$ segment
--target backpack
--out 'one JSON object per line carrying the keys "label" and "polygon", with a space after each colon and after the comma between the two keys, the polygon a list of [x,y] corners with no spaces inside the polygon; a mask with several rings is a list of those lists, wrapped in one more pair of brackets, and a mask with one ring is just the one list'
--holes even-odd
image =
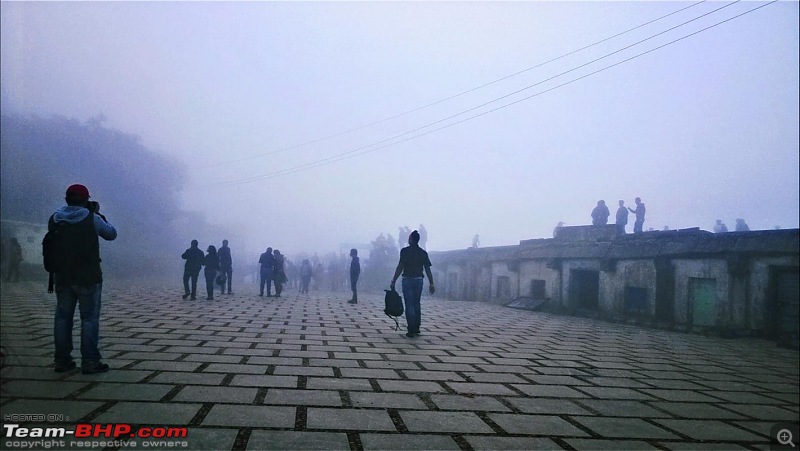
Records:
{"label": "backpack", "polygon": [[91,227],[92,216],[91,212],[84,225],[80,223],[76,224],[65,225],[54,222],[51,216],[50,221],[53,225],[44,236],[42,242],[43,268],[49,273],[48,288],[49,293],[53,293],[54,273],[67,274],[73,273],[92,260],[90,253],[86,245],[86,240],[80,237],[82,232],[81,227]]}
{"label": "backpack", "polygon": [[401,295],[394,289],[390,290],[385,290],[385,306],[384,313],[396,322],[396,330],[399,330],[399,324],[396,318],[404,314],[404,310],[403,301]]}

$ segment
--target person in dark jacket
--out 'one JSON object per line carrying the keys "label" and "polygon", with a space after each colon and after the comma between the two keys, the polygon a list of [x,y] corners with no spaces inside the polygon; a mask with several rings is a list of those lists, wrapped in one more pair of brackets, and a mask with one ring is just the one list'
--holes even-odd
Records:
{"label": "person in dark jacket", "polygon": [[405,307],[405,313],[408,327],[406,336],[410,338],[420,335],[421,316],[420,303],[423,285],[423,269],[429,281],[429,294],[434,294],[435,290],[433,278],[430,268],[431,264],[427,252],[418,245],[420,237],[419,233],[415,230],[408,237],[408,246],[400,250],[400,259],[389,287],[394,291],[396,280],[403,274],[402,289]]}
{"label": "person in dark jacket", "polygon": [[304,259],[301,264],[299,269],[300,285],[300,293],[308,294],[309,285],[313,275],[313,270],[309,259]]}
{"label": "person in dark jacket", "polygon": [[608,219],[610,215],[610,211],[606,205],[604,200],[598,200],[596,207],[592,211],[591,216],[593,225],[604,225],[608,223]]}
{"label": "person in dark jacket", "polygon": [[12,237],[9,242],[9,246],[8,253],[9,251],[8,260],[9,260],[6,281],[11,282],[18,282],[20,277],[20,266],[23,260],[23,254],[21,246],[16,238]]}
{"label": "person in dark jacket", "polygon": [[[183,280],[184,290],[184,294],[182,298],[185,299],[191,295],[191,300],[196,300],[196,291],[199,274],[203,264],[204,258],[204,254],[198,247],[198,240],[192,240],[190,247],[182,254],[182,258],[186,260],[184,268]],[[191,279],[191,292],[190,289],[189,282]]]}
{"label": "person in dark jacket", "polygon": [[630,212],[635,214],[636,218],[634,225],[634,234],[642,233],[643,229],[643,224],[645,220],[646,208],[640,197],[635,197],[636,210],[628,208]]}
{"label": "person in dark jacket", "polygon": [[[232,261],[231,250],[228,246],[228,240],[223,240],[222,246],[218,251],[220,270],[226,276],[227,288],[227,294],[232,294]],[[225,290],[224,284],[221,288],[221,294],[223,294]]]}
{"label": "person in dark jacket", "polygon": [[275,286],[275,297],[280,297],[283,290],[283,286],[287,279],[285,271],[285,259],[278,249],[273,250],[273,279]]}
{"label": "person in dark jacket", "polygon": [[624,205],[624,200],[619,200],[618,205],[619,205],[618,209],[616,213],[616,222],[617,230],[619,235],[626,235],[626,226],[628,222],[628,209]]}
{"label": "person in dark jacket", "polygon": [[260,270],[260,292],[259,296],[264,296],[264,286],[267,285],[267,296],[271,297],[272,274],[274,265],[273,249],[269,246],[264,254],[263,252],[259,258]]}
{"label": "person in dark jacket", "polygon": [[79,304],[81,323],[81,369],[83,374],[93,374],[107,372],[110,366],[101,362],[102,358],[99,349],[99,329],[102,285],[103,281],[98,236],[108,241],[116,239],[117,231],[99,211],[100,207],[98,203],[89,201],[90,196],[87,188],[83,185],[76,184],[67,187],[65,199],[67,205],[56,211],[48,220],[48,232],[58,231],[64,249],[69,249],[64,254],[63,266],[55,271],[54,279],[57,302],[55,311],[54,326],[55,362],[54,368],[56,372],[65,372],[77,367],[71,356],[73,348],[72,334],[75,309]]}
{"label": "person in dark jacket", "polygon": [[354,248],[350,250],[351,263],[350,266],[350,282],[351,290],[353,294],[352,299],[347,302],[353,304],[357,303],[357,284],[361,270],[360,265],[357,249]]}
{"label": "person in dark jacket", "polygon": [[206,282],[207,292],[207,300],[213,300],[214,288],[214,283],[219,267],[219,259],[215,245],[209,245],[203,263],[204,267],[204,274]]}

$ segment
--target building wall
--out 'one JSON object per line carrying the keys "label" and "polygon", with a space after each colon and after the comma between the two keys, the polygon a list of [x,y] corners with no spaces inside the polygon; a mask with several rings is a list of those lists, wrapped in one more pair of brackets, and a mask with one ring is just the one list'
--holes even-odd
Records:
{"label": "building wall", "polygon": [[757,257],[750,260],[749,265],[749,269],[750,279],[749,284],[750,290],[748,298],[749,300],[745,307],[746,318],[743,324],[748,330],[762,332],[767,326],[764,321],[767,316],[766,310],[771,304],[771,300],[770,273],[771,268],[776,267],[796,267],[800,266],[800,258],[796,256],[772,257]]}
{"label": "building wall", "polygon": [[620,313],[625,312],[625,305],[626,287],[632,287],[642,288],[646,290],[646,305],[645,314],[652,316],[655,314],[655,299],[656,271],[655,266],[652,260],[621,260],[616,263],[616,270],[608,273],[608,279],[606,296],[609,297],[605,302],[601,301],[607,311]]}
{"label": "building wall", "polygon": [[548,267],[547,262],[543,260],[527,260],[520,263],[519,274],[519,291],[518,296],[530,296],[531,283],[534,279],[545,281],[545,288],[546,296],[553,304],[562,305],[561,282],[561,272]]}

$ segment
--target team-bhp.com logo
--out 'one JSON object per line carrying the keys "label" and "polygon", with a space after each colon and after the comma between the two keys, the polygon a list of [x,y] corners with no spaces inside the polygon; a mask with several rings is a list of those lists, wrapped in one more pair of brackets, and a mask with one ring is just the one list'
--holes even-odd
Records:
{"label": "team-bhp.com logo", "polygon": [[131,425],[123,423],[113,424],[94,424],[78,423],[73,430],[61,427],[51,427],[47,428],[39,427],[22,427],[16,424],[3,424],[5,438],[60,438],[68,436],[73,436],[78,438],[187,438],[187,427],[139,427],[135,428]]}

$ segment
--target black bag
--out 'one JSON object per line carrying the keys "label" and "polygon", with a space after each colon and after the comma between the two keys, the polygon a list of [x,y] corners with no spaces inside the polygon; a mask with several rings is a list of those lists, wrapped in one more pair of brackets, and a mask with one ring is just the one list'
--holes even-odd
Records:
{"label": "black bag", "polygon": [[404,310],[403,301],[401,295],[394,289],[390,290],[385,290],[385,306],[384,313],[396,322],[396,330],[399,330],[399,324],[396,318],[404,314]]}

